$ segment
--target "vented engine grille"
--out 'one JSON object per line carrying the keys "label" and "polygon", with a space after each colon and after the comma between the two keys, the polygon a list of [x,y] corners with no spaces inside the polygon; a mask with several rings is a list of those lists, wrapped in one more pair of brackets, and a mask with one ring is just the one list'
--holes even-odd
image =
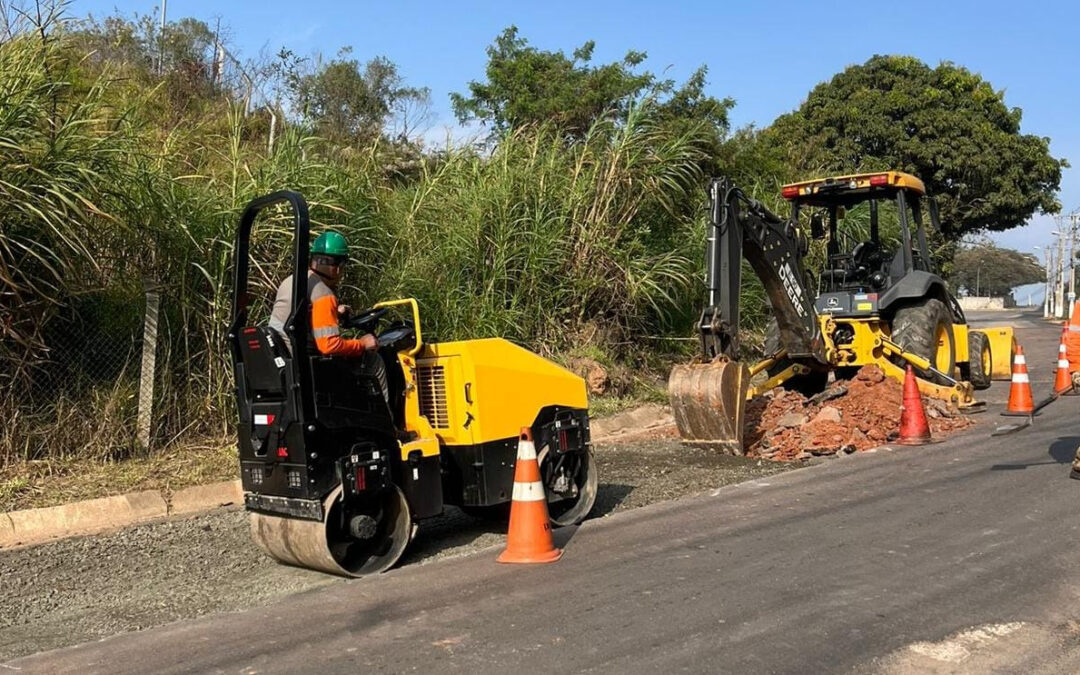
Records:
{"label": "vented engine grille", "polygon": [[418,381],[420,414],[426,417],[433,428],[442,429],[449,429],[449,418],[447,406],[445,375],[444,366],[420,366],[418,370]]}

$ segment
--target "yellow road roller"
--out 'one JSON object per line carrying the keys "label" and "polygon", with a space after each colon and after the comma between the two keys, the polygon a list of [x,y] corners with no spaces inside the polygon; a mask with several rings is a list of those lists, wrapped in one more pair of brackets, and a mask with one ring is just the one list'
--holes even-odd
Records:
{"label": "yellow road roller", "polygon": [[[433,343],[423,342],[417,301],[408,298],[383,302],[343,323],[344,327],[377,334],[385,381],[362,359],[321,355],[313,343],[306,285],[309,256],[309,222],[306,202],[297,192],[281,191],[253,200],[244,210],[236,237],[232,318],[229,333],[238,407],[238,450],[242,484],[254,543],[280,562],[346,576],[379,573],[393,566],[405,550],[418,522],[441,514],[449,503],[474,514],[505,514],[512,495],[517,442],[521,427],[532,428],[553,526],[575,524],[586,518],[597,496],[597,474],[590,444],[587,390],[583,379],[527,350],[499,338]],[[265,210],[290,211],[293,228],[293,304],[283,334],[270,326],[249,325],[249,240],[258,215]]]}

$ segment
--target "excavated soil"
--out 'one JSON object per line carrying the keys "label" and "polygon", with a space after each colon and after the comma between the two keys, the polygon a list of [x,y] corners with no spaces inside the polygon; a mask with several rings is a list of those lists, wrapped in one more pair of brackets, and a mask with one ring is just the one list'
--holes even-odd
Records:
{"label": "excavated soil", "polygon": [[[902,386],[884,374],[878,366],[868,365],[859,370],[854,379],[835,382],[825,391],[808,399],[797,392],[778,388],[751,402],[747,407],[746,438],[747,456],[786,461],[867,450],[895,440],[898,435],[901,412]],[[932,435],[938,437],[972,425],[972,421],[940,400],[922,398]]]}

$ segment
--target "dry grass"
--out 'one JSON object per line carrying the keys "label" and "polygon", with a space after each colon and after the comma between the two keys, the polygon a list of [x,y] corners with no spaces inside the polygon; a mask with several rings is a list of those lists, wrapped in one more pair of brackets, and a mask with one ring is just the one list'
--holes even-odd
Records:
{"label": "dry grass", "polygon": [[0,469],[0,512],[42,507],[143,490],[163,490],[167,492],[190,486],[235,479],[238,473],[235,443],[233,439],[217,439],[194,445],[176,446],[153,454],[147,458],[136,458],[104,463],[96,459],[47,459],[12,463]]}

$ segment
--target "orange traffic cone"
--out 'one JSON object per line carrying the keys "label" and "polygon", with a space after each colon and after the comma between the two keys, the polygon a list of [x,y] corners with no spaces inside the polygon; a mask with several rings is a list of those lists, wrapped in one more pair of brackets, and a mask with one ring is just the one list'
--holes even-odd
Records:
{"label": "orange traffic cone", "polygon": [[1067,356],[1066,338],[1068,333],[1067,325],[1063,330],[1061,341],[1059,345],[1059,350],[1056,375],[1054,389],[1055,393],[1060,394],[1071,391],[1073,387],[1072,379],[1070,373],[1070,362]]}
{"label": "orange traffic cone", "polygon": [[1064,329],[1065,333],[1066,354],[1070,364],[1070,373],[1075,373],[1080,372],[1080,299],[1074,303],[1073,311]]}
{"label": "orange traffic cone", "polygon": [[930,430],[913,368],[910,364],[907,366],[903,390],[899,436],[896,442],[903,445],[923,445],[931,442],[931,435]]}
{"label": "orange traffic cone", "polygon": [[535,448],[529,428],[523,426],[519,440],[508,534],[506,549],[496,558],[499,563],[546,563],[558,561],[563,552],[554,546],[546,496],[542,482]]}
{"label": "orange traffic cone", "polygon": [[1022,348],[1018,343],[1016,347],[1013,364],[1013,371],[1007,408],[1003,415],[1012,416],[1028,416],[1034,414],[1034,403],[1025,359]]}

